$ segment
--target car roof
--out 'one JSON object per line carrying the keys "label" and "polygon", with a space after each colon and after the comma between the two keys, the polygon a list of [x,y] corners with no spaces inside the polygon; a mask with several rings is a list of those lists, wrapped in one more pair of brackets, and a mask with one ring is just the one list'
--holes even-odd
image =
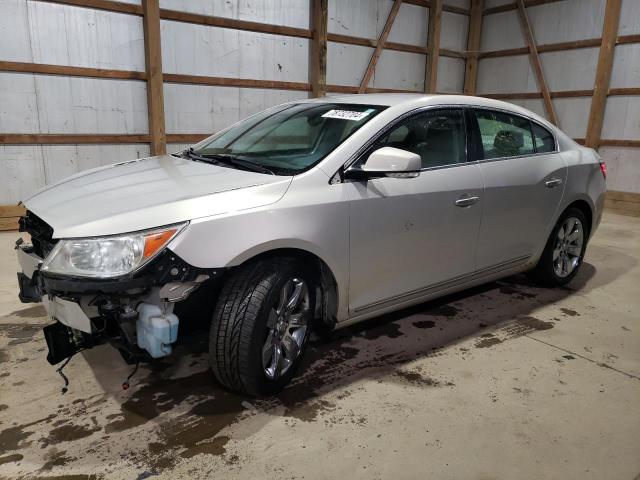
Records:
{"label": "car roof", "polygon": [[490,98],[452,94],[394,93],[373,93],[369,94],[331,95],[319,98],[306,100],[309,102],[328,103],[361,104],[385,106],[391,107],[399,106],[409,110],[423,106],[452,105],[469,105],[508,111],[529,117],[550,128],[557,129],[543,117],[529,110],[514,104]]}

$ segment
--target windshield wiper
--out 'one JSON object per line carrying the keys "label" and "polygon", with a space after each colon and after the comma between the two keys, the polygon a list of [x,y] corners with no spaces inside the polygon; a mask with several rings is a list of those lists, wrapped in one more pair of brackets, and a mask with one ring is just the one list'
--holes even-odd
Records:
{"label": "windshield wiper", "polygon": [[188,157],[193,159],[207,162],[211,162],[213,160],[220,164],[233,165],[233,166],[242,167],[248,170],[266,174],[275,175],[274,171],[262,165],[248,160],[242,159],[237,156],[230,154],[205,154],[201,155],[195,153],[192,147],[185,151],[185,153]]}

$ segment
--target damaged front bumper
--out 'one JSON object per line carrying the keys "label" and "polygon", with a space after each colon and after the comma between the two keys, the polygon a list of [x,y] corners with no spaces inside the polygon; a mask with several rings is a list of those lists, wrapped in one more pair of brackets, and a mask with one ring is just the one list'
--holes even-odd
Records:
{"label": "damaged front bumper", "polygon": [[222,275],[223,269],[201,269],[190,265],[166,248],[142,269],[132,274],[112,279],[81,278],[49,274],[40,270],[43,260],[33,246],[26,244],[20,239],[16,244],[16,251],[21,270],[18,274],[19,298],[23,303],[42,302],[49,316],[55,323],[43,328],[48,347],[47,359],[53,366],[79,351],[104,343],[109,343],[118,349],[128,363],[135,363],[141,358],[156,358],[168,355],[177,339],[179,319],[174,312],[174,306],[185,299],[206,282],[212,282]]}

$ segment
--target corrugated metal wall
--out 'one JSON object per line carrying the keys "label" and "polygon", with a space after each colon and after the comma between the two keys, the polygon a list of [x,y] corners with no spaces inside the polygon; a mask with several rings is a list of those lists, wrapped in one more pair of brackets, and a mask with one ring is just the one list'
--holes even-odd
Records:
{"label": "corrugated metal wall", "polygon": [[[0,0],[0,61],[11,61],[145,72],[143,25],[141,16],[31,0]],[[146,81],[54,76],[40,74],[0,72],[0,133],[45,134],[148,134]],[[309,39],[161,20],[162,70],[166,73],[309,82]],[[0,204],[12,204],[45,185],[87,168],[149,155],[149,144],[123,144],[119,145],[0,145]],[[309,96],[307,92],[164,83],[166,130],[168,134],[204,134],[213,132],[241,118],[272,105]],[[212,0],[160,0],[160,8],[308,29],[310,0],[271,0],[267,2]],[[378,39],[392,5],[392,0],[329,0],[329,32]],[[426,55],[384,49],[370,86],[423,91]],[[363,75],[374,48],[328,42],[328,84],[357,86]],[[426,47],[428,8],[405,3],[401,8],[388,41]],[[441,48],[460,51],[466,48],[468,16],[445,11],[442,20]],[[439,57],[438,91],[461,92],[464,74],[464,59]],[[469,8],[469,0],[446,0],[446,4]],[[170,144],[167,150],[174,151],[184,148],[184,144]],[[140,0],[127,0],[126,3],[140,4]]]}
{"label": "corrugated metal wall", "polygon": [[[598,38],[602,35],[605,0],[564,0],[557,2],[528,7],[526,11],[538,45]],[[585,90],[593,89],[600,47],[540,53],[543,71],[550,91]],[[538,92],[536,80],[527,55],[480,59],[478,73],[478,94]],[[640,96],[609,96],[605,109],[602,139],[640,140]],[[640,193],[640,149],[633,147],[602,147],[598,150],[608,164],[608,187],[612,190]],[[481,51],[491,51],[525,46],[516,10],[485,15],[482,28]],[[588,97],[554,98],[553,101],[560,127],[573,138],[585,139],[592,98]],[[610,88],[640,87],[640,43],[616,45]],[[634,35],[640,33],[640,0],[623,0],[618,35]],[[542,115],[546,113],[541,99],[509,100]],[[505,0],[487,0],[487,8],[513,2]]]}

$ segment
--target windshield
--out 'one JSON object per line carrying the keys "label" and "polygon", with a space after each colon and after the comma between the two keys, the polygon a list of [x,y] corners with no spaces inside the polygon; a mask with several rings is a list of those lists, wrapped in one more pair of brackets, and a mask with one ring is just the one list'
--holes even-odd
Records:
{"label": "windshield", "polygon": [[277,174],[295,174],[307,169],[316,164],[362,126],[387,107],[353,104],[313,103],[301,103],[284,105],[270,109],[244,120],[195,146],[191,151],[195,156],[234,159],[261,166]]}

